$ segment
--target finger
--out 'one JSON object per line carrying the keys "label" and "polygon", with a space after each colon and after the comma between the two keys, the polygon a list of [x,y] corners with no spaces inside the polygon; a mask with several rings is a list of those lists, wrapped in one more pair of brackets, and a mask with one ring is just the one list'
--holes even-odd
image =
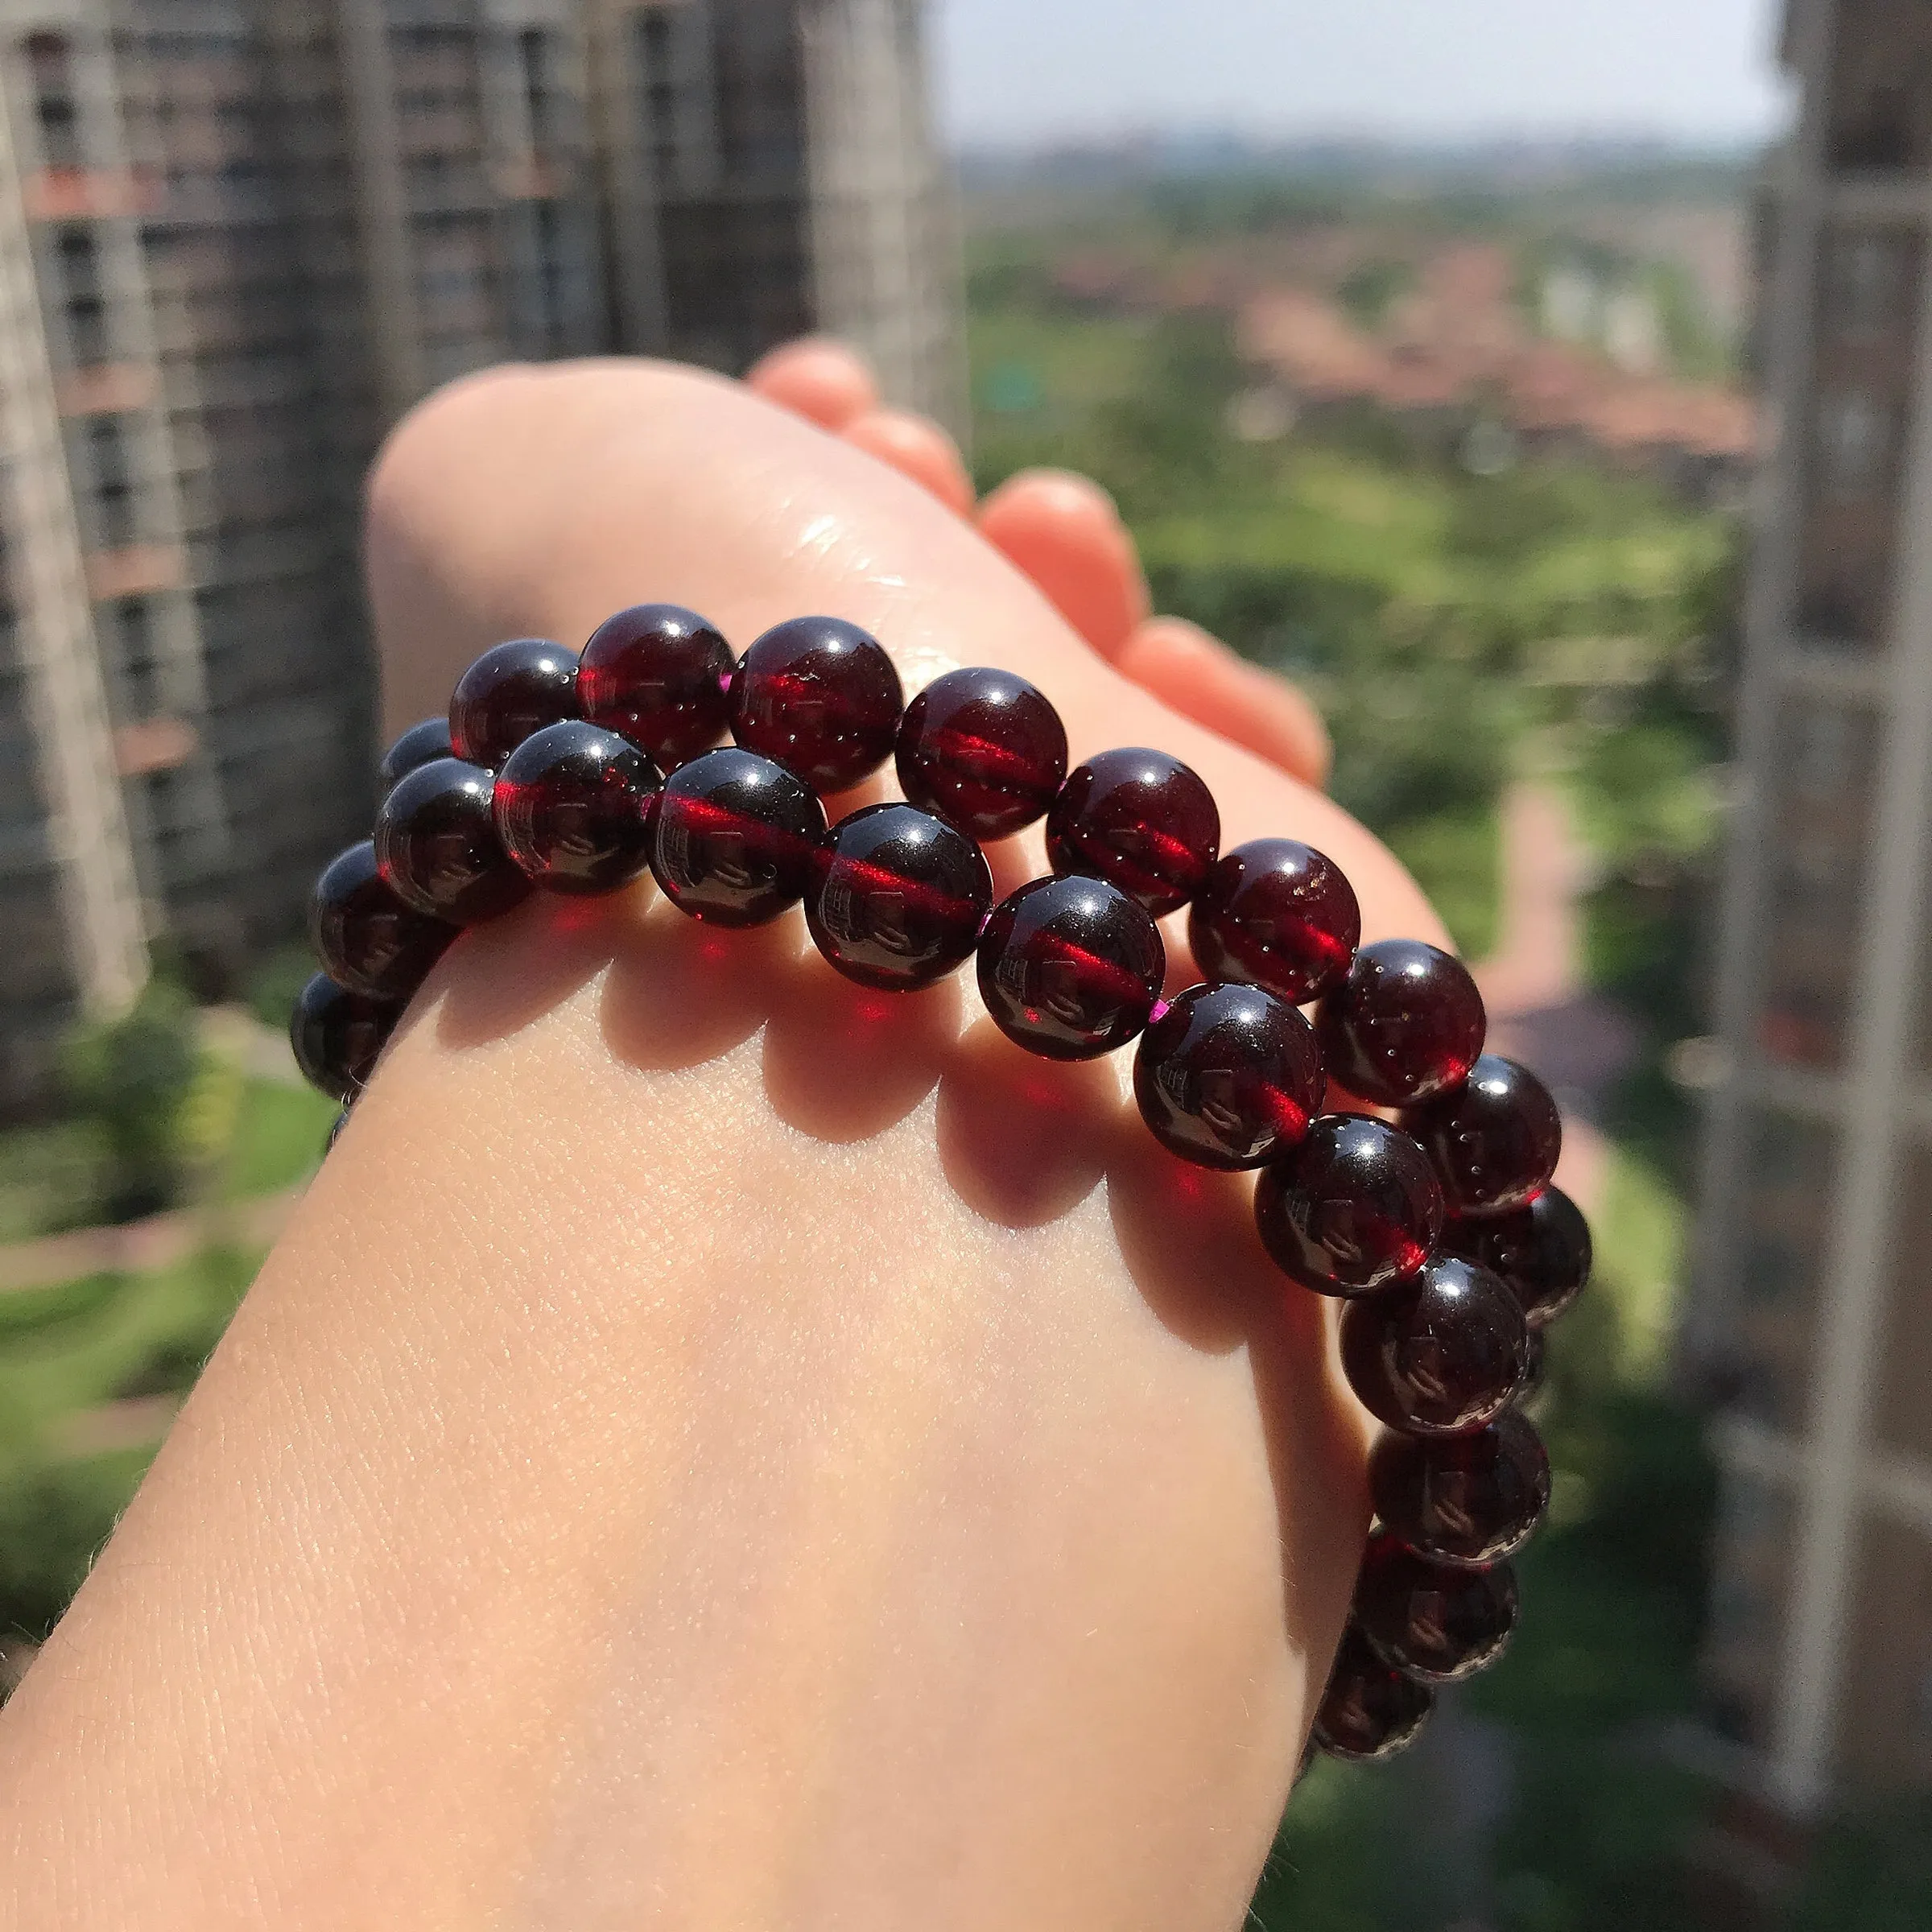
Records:
{"label": "finger", "polygon": [[841,431],[844,440],[885,462],[920,485],[956,514],[970,514],[974,502],[973,485],[957,446],[946,431],[928,418],[897,410],[873,409],[852,419]]}
{"label": "finger", "polygon": [[1031,470],[1021,473],[990,493],[980,507],[978,522],[981,534],[1033,581],[1064,619],[1100,656],[1113,658],[1149,611],[1148,592],[1133,544],[1107,493],[1088,478],[1069,472]]}
{"label": "finger", "polygon": [[1251,664],[1200,627],[1184,619],[1156,616],[1142,623],[1129,638],[1115,663],[1122,674],[1180,713],[1260,756],[1311,787],[1325,788],[1332,766],[1332,744],[1320,712],[1303,692],[1286,679]]}
{"label": "finger", "polygon": [[769,352],[747,371],[745,383],[756,393],[826,429],[840,431],[879,403],[877,384],[865,359],[844,344],[822,337],[806,337],[783,345]]}

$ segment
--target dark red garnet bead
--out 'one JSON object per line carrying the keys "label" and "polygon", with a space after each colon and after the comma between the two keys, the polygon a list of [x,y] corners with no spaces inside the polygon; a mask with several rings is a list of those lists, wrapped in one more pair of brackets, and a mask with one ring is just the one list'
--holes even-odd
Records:
{"label": "dark red garnet bead", "polygon": [[829,617],[805,617],[786,621],[764,633],[747,649],[733,679],[730,702],[731,731],[740,745],[782,764],[823,795],[846,791],[877,768],[892,752],[902,711],[902,688],[893,661],[876,639],[857,625]]}
{"label": "dark red garnet bead", "polygon": [[1451,1213],[1465,1217],[1501,1214],[1525,1206],[1550,1181],[1561,1149],[1561,1121],[1554,1102],[1539,1080],[1513,1060],[1487,1053],[1478,1059],[1465,1085],[1451,1093],[1408,1111],[1404,1124],[1428,1151],[1443,1182]]}
{"label": "dark red garnet bead", "polygon": [[1325,1754],[1346,1761],[1373,1762],[1391,1757],[1414,1740],[1433,1708],[1434,1695],[1427,1686],[1393,1669],[1377,1655],[1352,1621],[1346,1629],[1312,1727],[1313,1740]]}
{"label": "dark red garnet bead", "polygon": [[1218,808],[1204,782],[1189,767],[1164,751],[1125,747],[1105,752],[1075,768],[1067,777],[1046,817],[1046,849],[1055,873],[1095,877],[1108,881],[1157,916],[1174,910],[1191,899],[1215,863],[1220,834]]}
{"label": "dark red garnet bead", "polygon": [[298,1066],[310,1084],[328,1096],[345,1104],[352,1100],[365,1084],[401,1013],[399,1005],[349,991],[320,972],[310,979],[299,994],[291,1018],[290,1038]]}
{"label": "dark red garnet bead", "polygon": [[1313,1030],[1298,1011],[1253,986],[1201,985],[1179,994],[1142,1035],[1136,1057],[1134,1087],[1140,1112],[1158,1140],[1178,1156],[1207,1167],[1230,1170],[1257,1166],[1299,1143],[1324,1092],[1323,1069]]}
{"label": "dark red garnet bead", "polygon": [[385,793],[419,766],[453,755],[447,716],[424,719],[405,730],[389,747],[378,766],[378,776]]}
{"label": "dark red garnet bead", "polygon": [[1516,1622],[1518,1600],[1515,1575],[1506,1563],[1477,1568],[1440,1563],[1405,1548],[1390,1536],[1373,1538],[1356,1583],[1352,1614],[1370,1646],[1390,1666],[1432,1685],[1461,1681],[1495,1662],[1501,1656]]}
{"label": "dark red garnet bead", "polygon": [[1428,1441],[1392,1432],[1381,1436],[1370,1458],[1369,1480],[1377,1516],[1387,1532],[1408,1547],[1443,1563],[1487,1564],[1511,1555],[1527,1542],[1546,1513],[1552,1489],[1548,1455],[1534,1426],[1513,1409],[1508,1409],[1490,1426],[1468,1435]]}
{"label": "dark red garnet bead", "polygon": [[1422,1266],[1440,1232],[1445,1214],[1441,1190],[1425,1155],[1409,1137],[1371,1116],[1344,1113],[1315,1119],[1298,1149],[1266,1168],[1257,1184],[1254,1212],[1263,1243],[1278,1266],[1298,1283],[1318,1293],[1349,1298],[1403,1282]]}
{"label": "dark red garnet bead", "polygon": [[312,898],[309,924],[312,941],[328,975],[346,989],[380,999],[407,1002],[456,935],[456,927],[404,903],[381,876],[373,841],[365,840],[340,853],[321,873]]}
{"label": "dark red garnet bead", "polygon": [[1546,1187],[1525,1207],[1504,1214],[1472,1220],[1453,1220],[1444,1231],[1444,1245],[1449,1251],[1487,1266],[1511,1287],[1532,1329],[1545,1326],[1567,1310],[1587,1283],[1592,1264],[1592,1245],[1587,1220],[1569,1196],[1554,1186]]}
{"label": "dark red garnet bead", "polygon": [[452,749],[457,757],[495,771],[523,740],[550,724],[579,716],[576,654],[559,644],[545,639],[524,638],[499,643],[482,654],[461,674],[451,700],[449,724]]}
{"label": "dark red garnet bead", "polygon": [[906,708],[897,740],[896,765],[901,786],[908,800],[981,841],[1003,839],[1034,821],[1051,807],[1067,774],[1067,745],[1064,727],[1051,704],[1033,685],[1009,671],[974,667],[947,673],[934,680]]}
{"label": "dark red garnet bead", "polygon": [[808,927],[820,952],[839,972],[862,985],[886,990],[912,990],[931,985],[972,957],[992,902],[991,875],[977,845],[944,821],[911,805],[892,803],[866,807],[847,816],[831,829],[817,861],[818,877],[805,902]]}
{"label": "dark red garnet bead", "polygon": [[746,927],[769,922],[799,901],[811,883],[815,854],[826,831],[824,813],[816,797],[795,774],[769,758],[733,746],[704,753],[670,775],[659,795],[650,852],[650,868],[667,898],[684,913],[724,927]]}
{"label": "dark red garnet bead", "polygon": [[617,612],[597,628],[583,649],[579,665],[578,693],[583,717],[630,740],[667,770],[716,744],[727,730],[733,656],[723,635],[702,617],[675,605],[648,603]]}
{"label": "dark red garnet bead", "polygon": [[1323,854],[1294,840],[1268,838],[1249,842],[1222,856],[1195,896],[1189,919],[1189,938],[1198,965],[1206,978],[1254,983],[1297,1005],[1322,993],[1344,973],[1360,935],[1360,916],[1354,890],[1339,867]]}
{"label": "dark red garnet bead", "polygon": [[529,881],[502,849],[491,809],[494,781],[489,771],[460,759],[443,759],[419,767],[396,785],[382,805],[376,821],[374,848],[384,879],[406,903],[458,925],[473,923],[506,912],[529,894]]}
{"label": "dark red garnet bead", "polygon": [[1352,1301],[1343,1313],[1341,1353],[1349,1385],[1372,1414],[1393,1428],[1418,1435],[1449,1435],[1476,1429],[1492,1421],[1513,1399],[1525,1364],[1525,1328],[1512,1294],[1489,1271],[1454,1257],[1438,1256],[1426,1262],[1410,1281],[1373,1296]]}
{"label": "dark red garnet bead", "polygon": [[579,720],[548,725],[524,741],[509,757],[495,780],[493,808],[498,833],[510,857],[532,881],[553,890],[580,896],[613,892],[638,877],[647,866],[650,813],[663,779],[652,760],[629,740],[605,728]]}
{"label": "dark red garnet bead", "polygon": [[1046,1058],[1071,1060],[1097,1057],[1125,1043],[1144,1028],[1165,976],[1164,948],[1153,919],[1137,902],[1104,880],[1074,876],[1036,880],[1017,890],[993,910],[979,944],[978,984],[988,1012],[1003,1031],[1022,1047]]}
{"label": "dark red garnet bead", "polygon": [[1487,1022],[1482,997],[1466,968],[1452,956],[1423,942],[1391,939],[1359,947],[1343,977],[1323,999],[1318,1023],[1327,1071],[1349,1093],[1373,1104],[1400,1107],[1446,1092],[1463,1082],[1482,1050]]}

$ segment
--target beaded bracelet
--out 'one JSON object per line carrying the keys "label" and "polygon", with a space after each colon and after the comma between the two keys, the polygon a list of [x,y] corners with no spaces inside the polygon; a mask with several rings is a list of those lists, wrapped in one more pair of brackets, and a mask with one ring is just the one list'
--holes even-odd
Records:
{"label": "beaded bracelet", "polygon": [[[680,911],[727,927],[766,923],[803,899],[812,940],[835,969],[869,989],[916,990],[976,957],[979,989],[993,1022],[1022,1048],[1057,1060],[1087,1059],[1138,1038],[1133,1088],[1149,1129],[1174,1155],[1214,1170],[1260,1169],[1253,1210],[1267,1253],[1300,1286],[1343,1300],[1340,1354],[1349,1385],[1385,1429],[1370,1458],[1375,1516],[1345,1634],[1313,1725],[1313,1745],[1344,1760],[1381,1759],[1415,1737],[1441,1684],[1463,1678],[1501,1654],[1517,1616],[1510,1563],[1546,1509],[1551,1482],[1545,1448],[1518,1406],[1540,1376],[1542,1332],[1583,1286],[1591,1249],[1583,1215],[1550,1182],[1561,1142],[1558,1112],[1545,1087],[1515,1062],[1483,1052],[1487,1016],[1475,981],[1451,955],[1412,939],[1361,944],[1355,892],[1331,860],[1296,840],[1269,837],[1220,852],[1218,808],[1201,778],[1167,753],[1117,749],[1068,771],[1066,732],[1048,700],[1019,676],[990,667],[952,671],[905,704],[893,661],[873,637],[840,619],[800,617],[766,631],[737,660],[718,630],[689,610],[652,604],[611,617],[578,654],[543,639],[499,643],[462,674],[448,716],[414,726],[385,755],[374,836],[336,857],[317,881],[311,931],[324,968],[299,996],[291,1036],[305,1075],[346,1105],[358,1094],[407,1002],[461,927],[505,913],[535,888],[584,895],[617,891],[648,870]],[[1044,817],[1051,870],[996,905],[981,846]],[[1162,999],[1166,956],[1156,919],[1183,907],[1203,983]],[[819,799],[847,791],[892,756],[905,800],[861,807],[828,828]],[[1331,1083],[1361,1111],[1321,1111]]]}

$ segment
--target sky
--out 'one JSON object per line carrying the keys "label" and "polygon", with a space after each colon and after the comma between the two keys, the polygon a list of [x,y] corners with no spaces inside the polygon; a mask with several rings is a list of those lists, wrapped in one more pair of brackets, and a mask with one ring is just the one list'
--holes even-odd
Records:
{"label": "sky", "polygon": [[1500,136],[1631,135],[1718,143],[1761,138],[1777,126],[1784,100],[1773,56],[1782,0],[933,0],[939,86],[952,140],[965,145],[1032,146],[1149,132],[1232,131],[1267,138],[1357,134],[1419,141]]}

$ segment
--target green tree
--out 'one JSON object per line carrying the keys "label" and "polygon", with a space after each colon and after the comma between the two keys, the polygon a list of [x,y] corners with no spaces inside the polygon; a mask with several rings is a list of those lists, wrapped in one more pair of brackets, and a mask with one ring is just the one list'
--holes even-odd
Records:
{"label": "green tree", "polygon": [[194,1008],[184,989],[173,976],[157,971],[128,1012],[110,1020],[82,1022],[69,1036],[64,1047],[63,1069],[72,1104],[97,1134],[103,1158],[101,1208],[110,1220],[130,1220],[173,1204],[183,1193],[192,1162],[188,1106],[202,1065]]}

